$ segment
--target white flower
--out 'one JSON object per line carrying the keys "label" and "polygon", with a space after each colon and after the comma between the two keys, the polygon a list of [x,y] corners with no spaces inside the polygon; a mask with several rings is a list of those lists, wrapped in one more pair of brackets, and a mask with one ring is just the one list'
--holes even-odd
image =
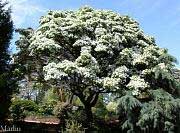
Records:
{"label": "white flower", "polygon": [[144,75],[148,75],[152,73],[154,71],[151,69],[146,69],[142,71],[143,76]]}
{"label": "white flower", "polygon": [[81,55],[75,60],[75,64],[76,63],[78,67],[84,67],[89,69],[94,72],[94,73],[99,72],[99,67],[98,63],[94,57],[90,54],[90,50],[89,50],[85,48],[84,50],[81,50]]}
{"label": "white flower", "polygon": [[166,67],[165,63],[161,63],[157,65],[162,69],[165,69]]}
{"label": "white flower", "polygon": [[83,37],[82,38],[77,40],[73,45],[74,46],[82,46],[80,47],[85,46],[92,46],[96,45],[95,41],[91,40],[89,37],[85,36]]}
{"label": "white flower", "polygon": [[118,85],[119,84],[119,80],[115,78],[111,78],[107,77],[103,79],[103,87],[109,89],[118,89],[119,88]]}
{"label": "white flower", "polygon": [[133,50],[130,48],[124,48],[120,53],[120,58],[121,60],[126,62],[132,64],[132,59],[135,58],[135,54]]}
{"label": "white flower", "polygon": [[95,77],[94,73],[89,69],[84,67],[78,67],[77,70],[78,68],[78,73],[80,73],[80,75],[86,78],[91,78]]}
{"label": "white flower", "polygon": [[169,66],[164,63],[159,63],[155,68],[154,66],[153,72],[157,72],[155,71],[158,69],[163,73],[164,72],[168,72],[169,70],[168,71],[169,67]]}
{"label": "white flower", "polygon": [[136,75],[134,75],[129,79],[131,79],[127,86],[129,88],[133,90],[137,90],[134,92],[138,92],[138,90],[143,90],[149,87],[149,85],[146,81],[145,83],[145,80]]}
{"label": "white flower", "polygon": [[132,95],[135,96],[141,95],[140,94],[140,90],[136,89],[132,91]]}
{"label": "white flower", "polygon": [[126,66],[123,66],[116,68],[112,74],[111,76],[112,78],[116,78],[120,80],[120,81],[124,81],[129,75],[128,74],[129,71],[127,67]]}
{"label": "white flower", "polygon": [[143,46],[147,46],[150,45],[143,40],[139,40],[137,43],[138,45]]}
{"label": "white flower", "polygon": [[116,31],[121,32],[125,30],[123,26],[119,25],[116,25],[112,27],[112,31],[114,32],[118,32]]}
{"label": "white flower", "polygon": [[49,39],[41,35],[40,35],[36,37],[32,42],[29,47],[30,50],[35,51],[43,51],[47,49],[52,52],[55,51],[59,50],[61,47],[60,45],[55,43],[52,39]]}
{"label": "white flower", "polygon": [[77,58],[75,62],[76,62],[78,66],[86,66],[91,64],[93,60],[93,58],[91,54],[90,54],[88,50],[84,50],[80,53],[82,54]]}
{"label": "white flower", "polygon": [[138,54],[134,57],[133,64],[133,65],[140,64],[145,64],[147,66],[154,64],[156,64],[160,55],[161,55],[162,51],[162,50],[158,48],[159,47],[152,45],[148,45],[150,46],[146,46],[143,50],[143,52]]}
{"label": "white flower", "polygon": [[108,47],[102,44],[98,44],[94,50],[98,52],[102,52],[102,51],[106,52],[108,49]]}
{"label": "white flower", "polygon": [[75,72],[77,67],[75,63],[71,61],[67,60],[66,60],[62,61],[62,62],[57,64],[57,68],[61,70],[62,71],[63,71],[68,74],[74,73]]}
{"label": "white flower", "polygon": [[45,73],[45,78],[43,79],[47,80],[56,79],[62,79],[60,78],[65,77],[68,75],[64,72],[59,70],[56,63],[52,62],[53,63],[50,63],[46,66],[43,67],[43,69]]}
{"label": "white flower", "polygon": [[81,49],[81,53],[90,53],[91,51],[91,46],[82,46]]}
{"label": "white flower", "polygon": [[104,28],[96,28],[95,31],[95,33],[97,37],[107,34],[107,30]]}

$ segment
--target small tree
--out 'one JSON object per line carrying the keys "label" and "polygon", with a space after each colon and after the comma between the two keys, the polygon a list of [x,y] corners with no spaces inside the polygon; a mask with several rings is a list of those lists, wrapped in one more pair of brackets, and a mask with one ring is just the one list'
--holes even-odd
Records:
{"label": "small tree", "polygon": [[33,114],[38,113],[39,109],[38,105],[34,102],[30,100],[24,100],[16,98],[15,97],[12,101],[12,103],[9,109],[11,114],[11,118],[15,121],[23,120],[28,114],[33,113]]}
{"label": "small tree", "polygon": [[[176,101],[175,97],[179,97],[177,91],[178,85],[171,72],[171,71],[174,66],[175,59],[167,53],[167,49],[162,49],[155,45],[155,41],[152,37],[145,35],[139,27],[138,23],[129,17],[120,15],[111,11],[103,10],[96,10],[88,7],[84,7],[76,11],[49,11],[48,14],[40,19],[40,25],[36,31],[31,35],[29,48],[31,56],[37,57],[38,56],[43,62],[44,79],[58,88],[62,88],[77,96],[83,104],[87,115],[87,122],[91,123],[93,119],[91,108],[96,104],[100,93],[118,93],[121,97],[119,101],[119,108],[124,112],[123,116],[124,120],[121,126],[130,131],[143,127],[142,123],[137,121],[139,116],[141,118],[140,110],[146,105],[142,104],[150,101],[155,102],[156,100],[157,94],[163,95],[164,94],[168,97],[169,101],[174,100]],[[179,105],[173,102],[173,106],[178,109]]]}

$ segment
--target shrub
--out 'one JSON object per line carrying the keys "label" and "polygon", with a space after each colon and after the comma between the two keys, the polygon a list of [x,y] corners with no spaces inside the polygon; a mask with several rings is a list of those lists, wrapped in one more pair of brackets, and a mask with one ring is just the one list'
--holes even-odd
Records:
{"label": "shrub", "polygon": [[66,132],[77,133],[81,133],[85,132],[82,126],[83,125],[74,120],[69,120],[71,121],[66,121],[66,130],[65,128]]}
{"label": "shrub", "polygon": [[37,104],[33,101],[29,100],[15,99],[17,100],[13,100],[10,108],[11,117],[12,117],[14,121],[15,119],[15,121],[24,119],[28,114],[37,113],[38,113],[39,108]]}
{"label": "shrub", "polygon": [[55,93],[53,88],[52,88],[48,90],[45,95],[43,99],[42,100],[42,104],[40,105],[39,112],[41,115],[53,115],[53,111],[56,105],[57,105],[57,101],[60,100],[57,98],[59,98],[57,94]]}

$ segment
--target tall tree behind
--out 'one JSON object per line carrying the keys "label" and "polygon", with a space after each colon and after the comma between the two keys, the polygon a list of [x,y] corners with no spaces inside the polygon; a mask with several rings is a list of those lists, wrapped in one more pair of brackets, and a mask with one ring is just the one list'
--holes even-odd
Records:
{"label": "tall tree behind", "polygon": [[10,42],[11,37],[12,39],[13,27],[13,23],[11,19],[11,10],[9,9],[5,9],[5,7],[7,4],[8,3],[4,3],[0,0],[0,121],[5,119],[3,118],[5,118],[8,111],[8,107],[10,102],[10,95],[12,91],[10,83],[11,79],[10,78],[11,76],[9,75],[10,69],[9,60],[10,62],[10,55],[8,50]]}

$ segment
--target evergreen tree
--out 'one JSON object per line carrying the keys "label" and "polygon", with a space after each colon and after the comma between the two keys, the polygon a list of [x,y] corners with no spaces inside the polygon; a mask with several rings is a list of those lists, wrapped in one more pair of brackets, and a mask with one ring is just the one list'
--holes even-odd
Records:
{"label": "evergreen tree", "polygon": [[10,9],[5,9],[5,7],[7,3],[2,3],[4,2],[0,1],[0,120],[3,120],[6,116],[7,114],[10,101],[10,96],[12,91],[10,78],[11,80],[10,73],[10,64],[9,66],[10,59],[10,55],[8,50],[10,42],[11,37],[12,39],[13,27],[13,23],[11,19],[11,13]]}

